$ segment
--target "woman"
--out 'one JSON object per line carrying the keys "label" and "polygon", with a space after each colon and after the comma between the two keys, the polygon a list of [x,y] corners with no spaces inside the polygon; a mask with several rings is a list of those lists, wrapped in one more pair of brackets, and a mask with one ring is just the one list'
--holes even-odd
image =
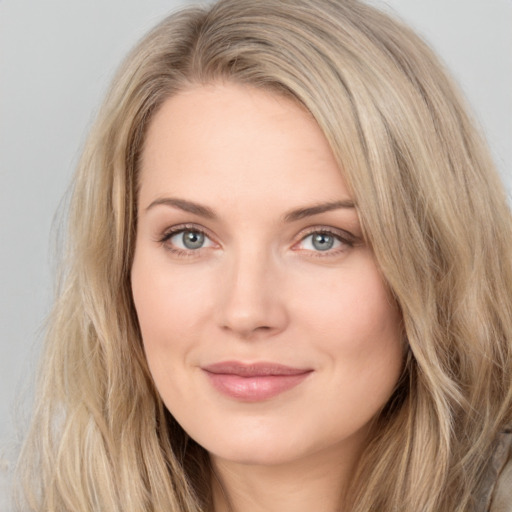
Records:
{"label": "woman", "polygon": [[232,510],[459,511],[510,510],[511,465],[509,461],[512,415],[512,225],[504,193],[485,147],[470,122],[458,94],[431,52],[410,30],[361,2],[324,0],[222,0],[207,9],[189,9],[165,19],[136,47],[118,74],[89,139],[76,176],[70,219],[69,258],[50,325],[35,418],[22,458],[29,510],[224,511]]}

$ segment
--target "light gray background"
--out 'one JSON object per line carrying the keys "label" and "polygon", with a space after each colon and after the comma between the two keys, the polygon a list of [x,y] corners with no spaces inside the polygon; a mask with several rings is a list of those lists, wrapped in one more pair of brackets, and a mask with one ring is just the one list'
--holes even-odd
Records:
{"label": "light gray background", "polygon": [[[66,190],[88,128],[114,70],[122,57],[137,39],[168,12],[191,2],[184,0],[0,0],[0,363],[0,475],[11,468],[20,428],[15,427],[14,414],[20,402],[20,393],[30,386],[39,347],[44,318],[49,309],[52,295],[53,247],[50,234],[55,212]],[[510,192],[512,184],[512,0],[374,0],[373,3],[397,13],[415,27],[434,47],[449,66],[468,98],[488,138],[499,169]],[[0,483],[0,512],[8,511],[2,500],[5,489]]]}

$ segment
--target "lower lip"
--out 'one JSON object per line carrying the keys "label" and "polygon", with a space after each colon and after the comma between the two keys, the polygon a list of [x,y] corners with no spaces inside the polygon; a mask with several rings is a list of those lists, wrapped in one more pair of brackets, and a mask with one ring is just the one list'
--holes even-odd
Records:
{"label": "lower lip", "polygon": [[311,372],[307,372],[291,375],[271,375],[243,377],[238,375],[230,374],[222,374],[205,371],[215,389],[221,393],[235,399],[250,402],[264,401],[272,398],[299,385]]}

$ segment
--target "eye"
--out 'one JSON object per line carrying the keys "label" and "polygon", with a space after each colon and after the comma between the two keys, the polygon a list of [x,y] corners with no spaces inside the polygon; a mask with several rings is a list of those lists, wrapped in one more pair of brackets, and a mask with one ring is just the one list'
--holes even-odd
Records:
{"label": "eye", "polygon": [[334,235],[326,233],[314,233],[308,236],[302,241],[305,245],[307,240],[308,249],[312,249],[320,251],[326,251],[332,249],[336,244],[336,243],[340,244],[340,241],[335,238]]}
{"label": "eye", "polygon": [[303,238],[300,244],[301,249],[317,251],[327,251],[340,246],[342,242],[336,236],[330,233],[322,232],[316,232],[310,234]]}
{"label": "eye", "polygon": [[178,227],[166,233],[161,242],[165,244],[171,251],[197,251],[197,250],[213,246],[214,244],[210,238],[202,231],[196,228],[188,228]]}
{"label": "eye", "polygon": [[170,238],[170,241],[179,248],[193,250],[201,248],[205,243],[206,238],[204,234],[197,231],[193,231],[187,230],[176,234]]}
{"label": "eye", "polygon": [[347,235],[325,230],[316,230],[303,237],[294,247],[299,250],[310,251],[320,253],[335,253],[346,248],[354,245],[354,239],[347,233]]}

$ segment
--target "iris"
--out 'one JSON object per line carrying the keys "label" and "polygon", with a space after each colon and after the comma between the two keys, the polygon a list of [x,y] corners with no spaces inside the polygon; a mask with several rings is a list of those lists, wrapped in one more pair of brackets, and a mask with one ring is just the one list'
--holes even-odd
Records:
{"label": "iris", "polygon": [[320,251],[325,251],[330,249],[333,247],[335,240],[334,236],[327,233],[317,233],[312,235],[312,244],[314,248]]}

